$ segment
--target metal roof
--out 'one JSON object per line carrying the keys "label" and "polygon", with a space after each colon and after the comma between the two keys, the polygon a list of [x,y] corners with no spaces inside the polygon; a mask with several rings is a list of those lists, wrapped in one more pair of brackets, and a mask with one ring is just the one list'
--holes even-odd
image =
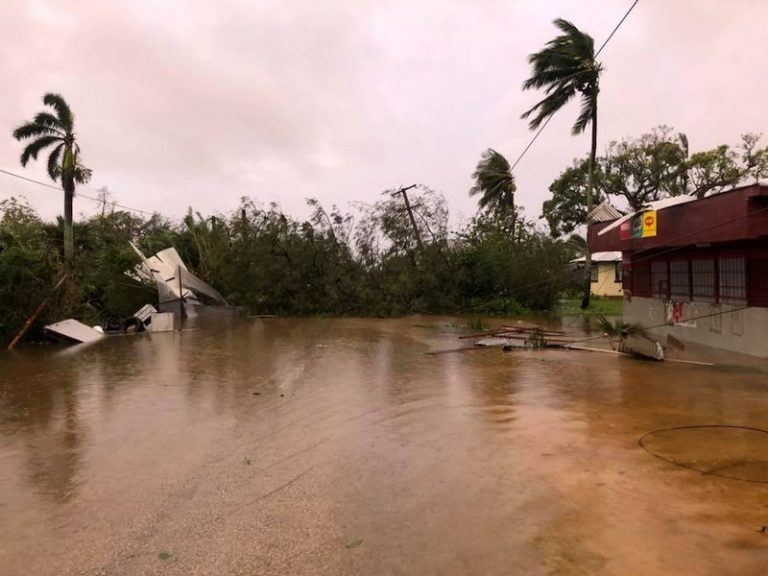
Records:
{"label": "metal roof", "polygon": [[[607,251],[605,252],[597,252],[593,253],[591,259],[593,263],[617,262],[622,260],[622,252],[618,251]],[[586,261],[584,256],[577,258],[570,261],[572,263],[577,263]]]}
{"label": "metal roof", "polygon": [[588,222],[609,222],[620,218],[623,214],[614,207],[606,200],[593,209],[588,216]]}

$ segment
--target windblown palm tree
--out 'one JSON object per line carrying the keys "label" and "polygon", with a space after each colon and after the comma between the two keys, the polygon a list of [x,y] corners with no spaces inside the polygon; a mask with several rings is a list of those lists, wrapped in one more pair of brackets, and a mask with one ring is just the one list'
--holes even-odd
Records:
{"label": "windblown palm tree", "polygon": [[514,196],[516,189],[515,181],[510,169],[510,164],[504,156],[492,148],[488,148],[482,155],[472,176],[476,184],[469,190],[471,196],[481,194],[478,203],[481,209],[487,209],[510,217],[513,229],[515,220],[515,201]]}
{"label": "windblown palm tree", "polygon": [[58,94],[46,93],[43,98],[44,104],[52,108],[54,113],[44,111],[37,114],[32,121],[26,123],[14,130],[13,135],[19,141],[31,140],[24,149],[20,158],[21,165],[26,166],[30,159],[36,160],[39,153],[47,148],[52,147],[47,162],[47,172],[54,181],[60,180],[64,193],[64,254],[67,264],[71,266],[73,254],[73,200],[76,184],[86,183],[90,178],[92,171],[82,165],[79,158],[80,150],[74,130],[74,117],[66,101]]}
{"label": "windblown palm tree", "polygon": [[[575,97],[580,97],[581,109],[579,116],[572,128],[572,135],[581,134],[591,123],[592,135],[587,197],[587,215],[592,208],[593,176],[597,143],[597,98],[599,91],[599,79],[602,68],[601,64],[595,60],[594,39],[564,19],[556,19],[553,24],[563,33],[546,44],[542,50],[529,56],[529,61],[533,68],[532,76],[523,84],[524,90],[533,89],[545,89],[546,97],[522,115],[522,118],[530,118],[529,127],[533,131]],[[589,251],[586,252],[586,264],[585,290],[582,302],[582,308],[588,307],[590,296],[590,275],[591,259]]]}

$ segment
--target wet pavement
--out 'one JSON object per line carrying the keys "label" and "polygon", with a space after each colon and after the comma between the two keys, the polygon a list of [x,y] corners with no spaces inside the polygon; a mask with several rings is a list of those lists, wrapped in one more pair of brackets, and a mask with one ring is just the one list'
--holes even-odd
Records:
{"label": "wet pavement", "polygon": [[447,318],[390,320],[231,320],[185,332],[112,338],[78,348],[48,346],[0,355],[0,572],[3,576],[255,574],[290,575],[497,575],[520,574],[759,575],[768,569],[768,478],[768,434],[662,432],[651,437],[653,449],[707,470],[739,455],[735,467],[759,482],[745,482],[680,467],[652,456],[638,445],[638,438],[653,430],[683,426],[723,424],[768,428],[768,372],[753,367],[742,369],[649,362],[606,354],[557,350],[502,352],[498,349],[431,355],[425,352],[458,347],[457,334]]}

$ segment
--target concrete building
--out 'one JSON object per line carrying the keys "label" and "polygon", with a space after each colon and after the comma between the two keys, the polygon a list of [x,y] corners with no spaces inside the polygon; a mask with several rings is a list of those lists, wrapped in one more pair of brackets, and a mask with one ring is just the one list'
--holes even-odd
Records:
{"label": "concrete building", "polygon": [[620,250],[622,254],[624,309],[624,321],[642,324],[655,334],[670,341],[695,343],[766,358],[768,354],[768,185],[755,184],[701,199],[683,196],[652,203],[645,210],[605,222],[590,223],[587,242],[594,252]]}

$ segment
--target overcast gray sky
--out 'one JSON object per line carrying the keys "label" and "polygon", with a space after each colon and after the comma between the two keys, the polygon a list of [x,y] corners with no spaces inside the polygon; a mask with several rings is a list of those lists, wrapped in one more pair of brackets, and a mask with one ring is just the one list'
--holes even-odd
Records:
{"label": "overcast gray sky", "polygon": [[[62,93],[73,108],[86,164],[95,172],[84,193],[107,185],[119,203],[180,217],[190,205],[206,213],[234,210],[242,196],[277,202],[289,213],[305,216],[304,198],[312,196],[348,209],[350,201],[374,202],[383,189],[419,182],[444,192],[455,224],[474,213],[475,202],[466,195],[481,151],[492,146],[513,161],[532,136],[518,116],[541,96],[520,89],[530,70],[525,58],[557,33],[551,20],[562,16],[593,35],[599,46],[631,4],[631,0],[24,0],[1,0],[0,7],[0,67],[3,103],[0,107],[0,167],[46,180],[42,162],[23,171],[17,162],[21,147],[9,133],[41,108],[41,97],[47,90]],[[737,141],[741,132],[768,132],[766,105],[768,85],[763,45],[768,5],[764,0],[642,0],[600,57],[605,69],[601,84],[599,148],[613,139],[637,135],[661,123],[687,133],[693,150]],[[515,172],[519,200],[529,218],[538,217],[550,183],[573,158],[588,152],[588,135],[570,137],[570,127],[579,112],[576,101],[555,118]],[[62,194],[0,174],[0,198],[23,194],[45,218],[61,212]],[[92,212],[95,204],[80,198],[75,211]]]}

